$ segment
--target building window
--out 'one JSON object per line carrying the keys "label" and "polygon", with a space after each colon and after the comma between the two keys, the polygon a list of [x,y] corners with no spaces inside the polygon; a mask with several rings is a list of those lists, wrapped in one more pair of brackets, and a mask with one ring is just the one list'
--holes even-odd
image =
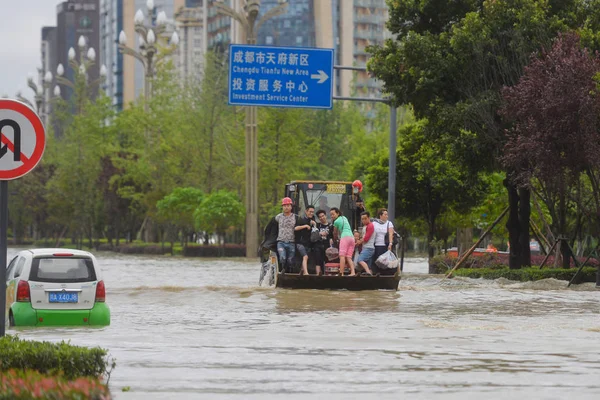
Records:
{"label": "building window", "polygon": [[268,45],[272,45],[273,43],[273,37],[271,36],[267,36],[265,39],[266,44]]}
{"label": "building window", "polygon": [[296,44],[301,45],[303,42],[303,37],[301,36],[297,36],[296,39]]}

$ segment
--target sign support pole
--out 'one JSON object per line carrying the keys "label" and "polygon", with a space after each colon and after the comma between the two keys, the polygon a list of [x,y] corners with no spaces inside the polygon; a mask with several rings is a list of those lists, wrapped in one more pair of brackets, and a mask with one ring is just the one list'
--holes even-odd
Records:
{"label": "sign support pole", "polygon": [[[376,102],[388,104],[390,108],[389,152],[388,175],[388,202],[387,207],[389,220],[393,222],[395,218],[396,188],[396,169],[397,157],[396,153],[397,147],[397,107],[392,98],[351,97],[341,96],[333,96],[334,100],[369,102]],[[333,70],[347,70],[365,72],[368,70],[364,67],[355,67],[335,65]]]}
{"label": "sign support pole", "polygon": [[397,143],[397,110],[396,105],[392,102],[390,102],[390,120],[389,143],[389,153],[388,176],[388,214],[389,220],[393,222],[395,218],[396,183],[396,161],[397,153],[396,155]]}
{"label": "sign support pole", "polygon": [[6,292],[7,284],[6,286],[7,258],[7,239],[8,217],[8,181],[2,180],[0,183],[0,308],[2,317],[0,320],[0,337],[4,337],[6,328],[6,320],[8,316],[6,314]]}
{"label": "sign support pole", "polygon": [[46,140],[46,134],[42,121],[35,111],[24,103],[19,101],[8,99],[0,99],[0,158],[2,162],[0,169],[0,338],[6,334],[7,306],[12,305],[12,301],[7,304],[7,241],[8,219],[8,181],[19,178],[30,172],[40,161],[44,152]]}

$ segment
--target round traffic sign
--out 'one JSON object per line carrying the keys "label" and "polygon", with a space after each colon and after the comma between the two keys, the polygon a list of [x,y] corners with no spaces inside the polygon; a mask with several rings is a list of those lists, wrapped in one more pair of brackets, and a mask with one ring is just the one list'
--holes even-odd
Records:
{"label": "round traffic sign", "polygon": [[38,115],[24,103],[9,99],[0,99],[0,180],[10,180],[18,178],[30,172],[40,161],[45,148],[46,139],[44,127]]}

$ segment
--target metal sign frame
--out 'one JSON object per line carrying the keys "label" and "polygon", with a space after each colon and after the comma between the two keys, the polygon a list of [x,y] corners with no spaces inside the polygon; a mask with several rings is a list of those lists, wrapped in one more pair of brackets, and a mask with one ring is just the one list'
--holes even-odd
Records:
{"label": "metal sign frame", "polygon": [[[0,99],[0,112],[4,110],[10,110],[18,114],[18,120],[10,118],[0,119],[0,160],[4,157],[9,157],[11,153],[13,163],[22,163],[18,167],[6,170],[0,170],[0,337],[5,336],[7,315],[6,290],[7,252],[8,206],[8,180],[18,179],[33,170],[39,164],[45,149],[46,139],[44,126],[36,112],[22,102],[9,99]],[[30,154],[24,154],[23,144],[30,140],[29,135],[35,135],[35,143]],[[12,128],[12,140],[1,133],[2,129],[7,127]],[[31,125],[21,126],[25,119]]]}
{"label": "metal sign frame", "polygon": [[333,105],[333,84],[334,50],[325,48],[285,47],[233,44],[229,45],[229,70],[228,105],[251,106],[260,106],[290,108],[302,108],[331,109]]}

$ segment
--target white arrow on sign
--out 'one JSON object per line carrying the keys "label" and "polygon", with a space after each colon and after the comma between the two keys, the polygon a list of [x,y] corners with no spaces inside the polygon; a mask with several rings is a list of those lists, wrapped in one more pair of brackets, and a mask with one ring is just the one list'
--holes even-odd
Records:
{"label": "white arrow on sign", "polygon": [[311,79],[318,79],[318,82],[316,83],[320,84],[326,81],[329,77],[324,71],[320,70],[318,70],[318,74],[311,74]]}

